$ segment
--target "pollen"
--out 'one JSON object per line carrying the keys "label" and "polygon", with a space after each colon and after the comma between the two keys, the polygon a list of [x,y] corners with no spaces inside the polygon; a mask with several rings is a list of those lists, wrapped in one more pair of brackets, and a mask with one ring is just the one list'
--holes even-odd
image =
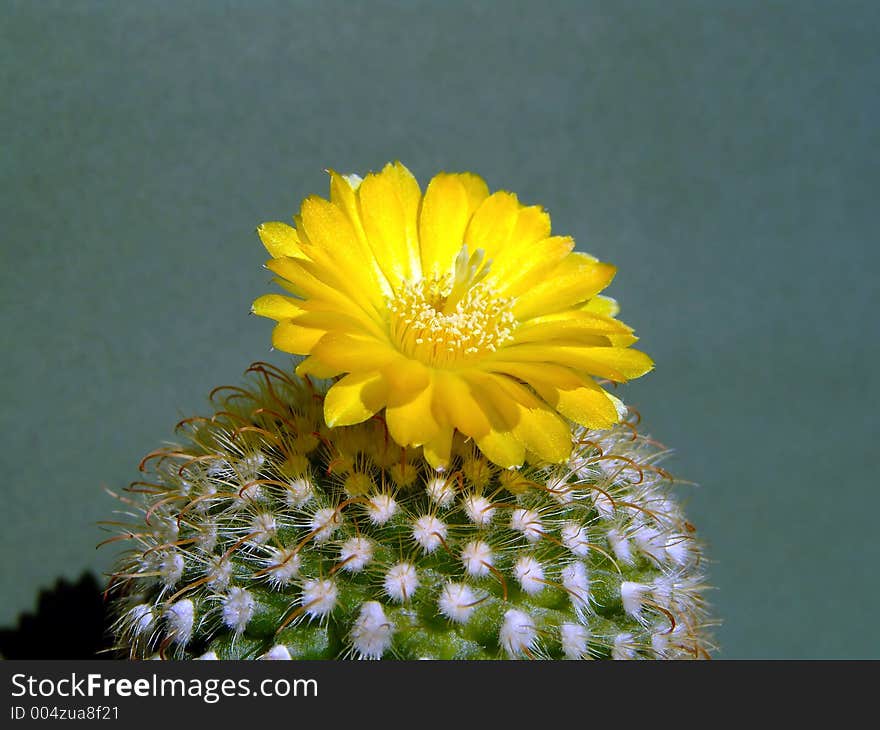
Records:
{"label": "pollen", "polygon": [[483,265],[483,253],[480,249],[468,258],[467,246],[463,246],[458,256],[454,274],[404,283],[388,303],[393,338],[403,353],[424,363],[443,368],[450,368],[493,352],[512,339],[516,322],[512,311],[514,299],[500,296],[482,280],[488,272],[489,264]]}

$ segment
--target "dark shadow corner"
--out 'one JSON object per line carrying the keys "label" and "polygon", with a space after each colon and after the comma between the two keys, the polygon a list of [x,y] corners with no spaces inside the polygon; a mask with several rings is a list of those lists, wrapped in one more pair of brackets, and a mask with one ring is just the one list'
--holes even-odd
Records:
{"label": "dark shadow corner", "polygon": [[74,584],[62,578],[57,581],[54,587],[40,592],[35,613],[21,613],[17,626],[0,628],[0,657],[7,659],[69,659],[112,659],[114,654],[105,651],[110,644],[106,629],[106,613],[101,588],[93,574],[86,572]]}

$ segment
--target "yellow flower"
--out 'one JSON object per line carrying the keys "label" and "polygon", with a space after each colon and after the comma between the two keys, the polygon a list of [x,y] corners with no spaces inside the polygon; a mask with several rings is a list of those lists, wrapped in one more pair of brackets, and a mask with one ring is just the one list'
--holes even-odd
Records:
{"label": "yellow flower", "polygon": [[502,467],[519,466],[528,458],[561,463],[572,449],[570,420],[589,428],[607,428],[620,419],[620,402],[595,383],[593,376],[619,382],[642,375],[652,368],[650,357],[629,347],[636,339],[629,327],[615,319],[617,303],[597,294],[609,284],[616,269],[586,254],[574,251],[571,237],[551,236],[549,215],[539,206],[523,206],[512,192],[489,192],[485,182],[473,173],[437,174],[422,195],[416,179],[401,163],[393,163],[363,179],[330,172],[330,199],[306,197],[293,227],[279,222],[263,223],[257,232],[272,258],[266,265],[293,296],[267,295],[255,300],[252,312],[277,320],[272,344],[282,351],[307,356],[297,368],[298,374],[337,379],[325,398],[325,420],[330,427],[361,423],[382,410],[391,437],[400,445],[422,446],[428,462],[439,468],[449,461],[455,429],[472,440],[488,459]]}

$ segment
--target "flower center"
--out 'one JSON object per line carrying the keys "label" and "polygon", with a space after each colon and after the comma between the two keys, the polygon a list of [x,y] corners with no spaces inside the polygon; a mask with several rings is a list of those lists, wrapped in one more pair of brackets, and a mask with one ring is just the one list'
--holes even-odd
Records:
{"label": "flower center", "polygon": [[495,351],[512,337],[515,319],[511,310],[514,299],[501,297],[483,280],[488,273],[491,262],[483,263],[483,250],[478,250],[468,258],[467,246],[463,246],[457,258],[454,273],[405,283],[389,303],[392,336],[403,353],[426,364],[442,367],[452,367]]}

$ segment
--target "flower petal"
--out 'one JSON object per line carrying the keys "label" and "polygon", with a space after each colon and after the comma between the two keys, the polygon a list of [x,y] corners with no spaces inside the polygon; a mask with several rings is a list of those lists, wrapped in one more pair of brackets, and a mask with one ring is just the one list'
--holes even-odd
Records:
{"label": "flower petal", "polygon": [[293,354],[304,355],[310,353],[315,344],[326,334],[326,330],[300,326],[289,320],[282,320],[274,328],[272,334],[272,345],[277,349]]}
{"label": "flower petal", "polygon": [[262,224],[257,228],[257,232],[265,248],[273,258],[288,256],[298,258],[306,258],[300,247],[300,240],[296,230],[288,224],[280,222],[267,222]]}
{"label": "flower petal", "polygon": [[312,355],[304,359],[295,369],[296,374],[301,377],[310,376],[320,379],[328,379],[340,375],[343,371],[337,368],[326,365]]}
{"label": "flower petal", "polygon": [[504,281],[514,272],[520,271],[523,267],[541,261],[540,257],[535,255],[534,249],[537,243],[550,237],[551,227],[550,218],[547,212],[539,206],[523,206],[517,202],[518,207],[513,224],[505,240],[499,241],[499,245],[493,250],[486,250],[492,261],[492,270],[497,276],[499,280]]}
{"label": "flower petal", "polygon": [[325,366],[338,372],[360,372],[376,370],[403,358],[398,352],[388,345],[370,337],[363,337],[336,332],[329,332],[312,347],[311,355],[322,362]]}
{"label": "flower petal", "polygon": [[572,447],[571,431],[568,425],[542,401],[524,387],[504,376],[500,376],[495,379],[498,385],[519,408],[519,418],[514,428],[514,434],[528,451],[551,463],[559,463],[565,461],[570,455]]}
{"label": "flower petal", "polygon": [[538,315],[551,313],[570,307],[593,297],[610,283],[616,270],[612,265],[595,261],[593,258],[580,253],[574,252],[565,257],[557,267],[548,273],[545,280],[521,296],[514,306],[514,314],[520,320],[525,320]]}
{"label": "flower petal", "polygon": [[605,391],[591,379],[583,377],[566,367],[544,363],[502,362],[494,364],[496,371],[509,374],[528,384],[550,406],[566,417],[588,428],[607,428],[620,420],[614,397]]}
{"label": "flower petal", "polygon": [[256,299],[252,304],[251,311],[255,315],[272,319],[278,321],[295,317],[303,313],[300,300],[276,294],[267,294]]}
{"label": "flower petal", "polygon": [[430,380],[426,387],[414,393],[391,392],[385,414],[389,434],[396,443],[406,446],[412,445],[417,446],[430,442],[435,439],[440,429],[432,411],[433,385]]}
{"label": "flower petal", "polygon": [[386,404],[388,392],[387,383],[379,373],[373,372],[353,373],[347,375],[333,385],[327,392],[324,403],[324,414],[327,425],[332,428],[360,423],[370,418]]}
{"label": "flower petal", "polygon": [[[422,272],[426,278],[452,273],[455,260],[464,242],[465,230],[476,207],[489,194],[484,183],[473,175],[440,173],[431,180],[425,192],[419,216],[419,235]],[[476,181],[482,182],[482,191]]]}
{"label": "flower petal", "polygon": [[525,459],[525,450],[521,442],[510,432],[504,432],[493,430],[484,436],[476,440],[477,446],[490,461],[503,468],[509,468],[521,466]]}
{"label": "flower petal", "polygon": [[590,345],[590,338],[601,337],[615,337],[614,345],[626,346],[636,341],[631,329],[620,321],[589,312],[580,311],[568,312],[534,318],[523,323],[514,331],[512,343],[518,344],[529,342],[548,342],[554,340],[568,340]]}
{"label": "flower petal", "polygon": [[430,466],[436,469],[441,469],[447,466],[451,459],[451,452],[453,439],[454,429],[448,426],[441,426],[438,431],[434,439],[424,444],[423,449],[423,453]]}
{"label": "flower petal", "polygon": [[443,370],[437,370],[434,375],[435,389],[434,393],[435,401],[434,406],[436,411],[441,414],[456,428],[466,436],[477,439],[487,434],[492,427],[488,417],[472,394],[470,385],[455,373]]}
{"label": "flower petal", "polygon": [[583,347],[571,345],[552,345],[525,344],[506,347],[503,351],[503,358],[508,361],[543,362],[560,364],[588,374],[609,379],[618,382],[625,382],[629,379],[639,377],[652,369],[653,361],[643,352],[627,348],[611,347]]}
{"label": "flower petal", "polygon": [[581,309],[610,317],[614,317],[619,313],[620,309],[618,302],[613,298],[603,295],[599,295],[589,300]]}
{"label": "flower petal", "polygon": [[[315,309],[334,310],[363,322],[365,331],[384,332],[384,327],[380,328],[377,313],[371,307],[369,312],[352,298],[324,280],[324,271],[312,261],[284,257],[268,261],[266,266],[283,280],[290,284],[287,288],[306,301],[301,306],[305,309],[311,307]],[[316,306],[319,301],[324,306]]]}
{"label": "flower petal", "polygon": [[397,393],[412,393],[423,390],[428,384],[431,379],[431,371],[418,360],[402,357],[394,361],[392,365],[383,368],[383,375],[392,390]]}
{"label": "flower petal", "polygon": [[555,236],[530,243],[528,247],[520,250],[518,256],[506,258],[507,266],[503,266],[504,261],[493,261],[491,273],[497,292],[503,296],[518,296],[545,280],[547,276],[573,250],[574,242],[571,237]]}
{"label": "flower petal", "polygon": [[493,259],[496,254],[503,249],[516,225],[521,206],[516,196],[512,193],[500,191],[485,198],[474,213],[468,225],[464,238],[471,254],[481,248],[486,254],[486,261]]}
{"label": "flower petal", "polygon": [[368,241],[380,268],[393,289],[397,289],[401,283],[421,274],[417,219],[421,193],[417,182],[408,169],[399,162],[385,166],[381,172],[368,175],[357,189],[360,215]]}
{"label": "flower petal", "polygon": [[357,235],[349,219],[341,209],[332,203],[316,196],[310,196],[303,201],[299,218],[303,240],[302,247],[312,260],[320,264],[325,271],[325,277],[335,280],[338,286],[356,299],[368,298],[376,309],[384,310],[384,299],[392,293],[388,284],[366,242]]}

